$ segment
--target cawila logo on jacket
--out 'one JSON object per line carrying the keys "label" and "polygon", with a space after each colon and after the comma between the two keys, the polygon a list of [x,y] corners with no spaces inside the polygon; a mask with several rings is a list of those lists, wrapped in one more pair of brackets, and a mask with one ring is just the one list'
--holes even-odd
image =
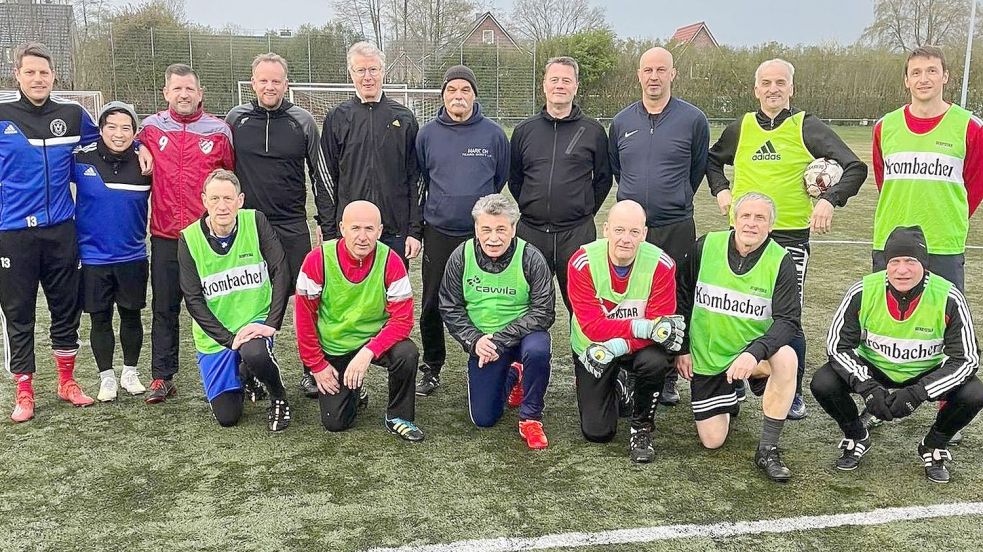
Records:
{"label": "cawila logo on jacket", "polygon": [[208,300],[238,292],[261,287],[269,278],[267,263],[265,261],[260,263],[238,267],[204,277],[200,280],[206,300]]}

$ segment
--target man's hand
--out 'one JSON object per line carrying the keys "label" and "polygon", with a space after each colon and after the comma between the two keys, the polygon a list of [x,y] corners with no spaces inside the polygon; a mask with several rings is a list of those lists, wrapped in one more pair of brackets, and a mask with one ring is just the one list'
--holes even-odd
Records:
{"label": "man's hand", "polygon": [[338,373],[336,369],[329,364],[326,368],[318,372],[312,372],[312,375],[316,383],[319,390],[323,393],[329,395],[336,395],[340,390],[340,385],[338,379]]}
{"label": "man's hand", "polygon": [[492,334],[485,334],[475,344],[474,352],[478,359],[478,364],[479,368],[483,368],[483,366],[498,359],[499,357],[496,346],[492,340]]}
{"label": "man's hand", "polygon": [[811,231],[820,234],[825,234],[831,230],[832,220],[834,207],[830,202],[825,199],[820,199],[816,204],[812,213],[810,221],[810,227]]}
{"label": "man's hand", "polygon": [[618,356],[604,344],[600,343],[591,343],[579,359],[589,373],[599,380],[605,371]]}
{"label": "man's hand", "polygon": [[726,373],[728,383],[732,383],[737,380],[747,379],[753,372],[759,361],[754,356],[747,352],[743,352],[738,357],[730,366]]}
{"label": "man's hand", "polygon": [[868,412],[880,419],[886,421],[891,421],[895,418],[887,401],[889,394],[885,388],[881,386],[877,386],[870,390],[864,397],[865,404]]}
{"label": "man's hand", "polygon": [[322,244],[324,240],[322,231],[320,226],[315,226],[315,242],[313,245],[314,249],[318,248]]}
{"label": "man's hand", "polygon": [[885,401],[891,413],[895,419],[903,418],[912,414],[925,399],[927,395],[924,390],[914,385],[892,392]]}
{"label": "man's hand", "polygon": [[370,363],[374,356],[371,350],[363,346],[349,363],[346,369],[343,377],[345,387],[353,390],[361,387],[366,373]]}
{"label": "man's hand", "polygon": [[730,189],[726,189],[719,191],[715,198],[722,216],[728,216],[732,201],[732,193]]}
{"label": "man's hand", "polygon": [[420,241],[414,237],[408,236],[405,241],[405,255],[407,259],[412,259],[417,257],[422,249],[422,245]]}
{"label": "man's hand", "polygon": [[238,331],[233,341],[231,349],[238,350],[245,342],[258,337],[264,338],[273,336],[277,331],[273,328],[261,323],[249,323]]}
{"label": "man's hand", "polygon": [[632,332],[634,337],[642,339],[648,339],[662,346],[669,352],[677,352],[681,348],[686,325],[683,315],[669,315],[655,318],[651,320],[643,319],[632,320]]}
{"label": "man's hand", "polygon": [[691,381],[693,376],[692,357],[689,353],[684,355],[680,355],[676,357],[675,366],[676,370],[680,377],[681,377],[688,381]]}
{"label": "man's hand", "polygon": [[142,175],[151,175],[153,170],[154,159],[149,147],[141,145],[138,150],[138,159]]}

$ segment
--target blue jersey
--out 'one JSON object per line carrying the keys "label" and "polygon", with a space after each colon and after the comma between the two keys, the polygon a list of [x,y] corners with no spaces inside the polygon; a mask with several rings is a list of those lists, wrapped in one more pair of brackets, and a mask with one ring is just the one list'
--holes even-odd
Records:
{"label": "blue jersey", "polygon": [[69,183],[72,176],[73,150],[81,143],[89,143],[99,138],[98,129],[89,115],[79,104],[51,96],[42,106],[35,106],[19,92],[0,95],[0,231],[15,230],[56,225],[72,218],[74,209]]}
{"label": "blue jersey", "polygon": [[75,155],[74,178],[76,189],[76,223],[80,255],[83,265],[102,265],[147,259],[146,241],[148,218],[148,204],[152,178],[141,174],[138,157],[132,147],[122,154],[114,154],[100,141],[80,149]]}

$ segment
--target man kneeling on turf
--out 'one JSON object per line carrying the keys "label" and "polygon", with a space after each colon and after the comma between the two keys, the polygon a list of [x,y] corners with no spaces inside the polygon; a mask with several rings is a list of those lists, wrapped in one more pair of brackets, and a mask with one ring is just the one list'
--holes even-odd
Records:
{"label": "man kneeling on turf", "polygon": [[545,259],[537,248],[515,237],[519,211],[514,201],[501,194],[491,194],[478,199],[472,210],[476,238],[467,240],[453,251],[446,266],[439,293],[440,311],[450,334],[459,342],[468,354],[468,400],[471,419],[477,427],[492,427],[504,413],[507,395],[509,406],[519,406],[519,432],[531,449],[542,449],[549,446],[541,421],[550,373],[551,349],[549,330],[555,319],[555,298],[551,275]]}
{"label": "man kneeling on turf", "polygon": [[582,433],[589,442],[608,442],[616,435],[618,418],[618,392],[625,404],[631,404],[629,389],[621,375],[622,371],[635,378],[634,405],[631,415],[630,458],[635,463],[650,463],[655,456],[651,438],[655,411],[666,374],[672,369],[672,353],[678,351],[683,339],[683,318],[675,315],[676,306],[675,262],[657,246],[646,242],[646,215],[641,205],[629,199],[613,205],[603,228],[603,238],[582,247],[572,256],[568,265],[568,290],[573,312],[571,323],[571,344],[574,355],[576,386]]}
{"label": "man kneeling on turf", "polygon": [[398,254],[379,241],[383,230],[380,211],[374,204],[361,200],[352,202],[345,207],[340,225],[341,239],[329,240],[309,253],[302,264],[295,297],[296,331],[301,361],[311,371],[319,390],[319,402],[322,424],[329,431],[344,431],[355,422],[361,388],[370,363],[388,368],[389,399],[384,423],[390,432],[407,441],[423,441],[424,433],[413,423],[415,416],[415,381],[419,351],[409,337],[413,324],[413,296],[406,268]]}
{"label": "man kneeling on turf", "polygon": [[691,400],[699,438],[703,446],[712,449],[720,448],[727,438],[731,417],[737,415],[739,406],[734,384],[748,378],[752,392],[763,397],[764,426],[754,462],[773,481],[786,482],[792,475],[780,458],[778,441],[795,393],[797,358],[789,343],[801,330],[801,309],[795,265],[788,252],[769,237],[776,215],[774,203],[768,196],[753,192],[740,197],[734,207],[734,230],[709,233],[697,240],[694,250],[687,256],[679,282],[679,309],[688,320],[689,336],[675,365],[679,374],[691,382]]}
{"label": "man kneeling on turf", "polygon": [[929,480],[939,483],[949,482],[949,472],[944,462],[952,459],[947,447],[953,435],[970,423],[983,407],[983,383],[974,375],[979,367],[979,353],[969,307],[963,295],[948,280],[927,271],[929,256],[921,227],[895,227],[885,242],[886,270],[870,274],[850,288],[834,316],[827,340],[829,360],[813,377],[811,389],[822,408],[834,418],[845,435],[839,446],[844,451],[835,464],[839,470],[854,470],[871,445],[871,437],[861,422],[850,392],[862,396],[870,413],[887,421],[908,416],[924,401],[945,401],[932,426],[917,448]]}
{"label": "man kneeling on turf", "polygon": [[284,253],[274,230],[261,212],[242,208],[244,199],[237,176],[229,170],[215,169],[205,180],[202,193],[206,214],[182,231],[178,243],[178,259],[180,267],[180,286],[193,322],[193,338],[198,353],[197,358],[207,398],[217,421],[223,427],[235,425],[242,416],[244,395],[252,395],[251,385],[256,378],[268,388],[271,401],[268,414],[268,426],[271,431],[281,431],[290,424],[290,410],[273,350],[273,336],[280,327],[291,288]]}

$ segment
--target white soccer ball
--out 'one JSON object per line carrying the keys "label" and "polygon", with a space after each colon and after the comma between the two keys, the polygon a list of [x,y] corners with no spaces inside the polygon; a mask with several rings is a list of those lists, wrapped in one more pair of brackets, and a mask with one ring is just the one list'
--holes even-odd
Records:
{"label": "white soccer ball", "polygon": [[806,190],[809,195],[814,198],[818,198],[821,194],[839,182],[844,171],[837,161],[831,159],[819,158],[812,161],[806,169],[803,175],[803,182]]}

